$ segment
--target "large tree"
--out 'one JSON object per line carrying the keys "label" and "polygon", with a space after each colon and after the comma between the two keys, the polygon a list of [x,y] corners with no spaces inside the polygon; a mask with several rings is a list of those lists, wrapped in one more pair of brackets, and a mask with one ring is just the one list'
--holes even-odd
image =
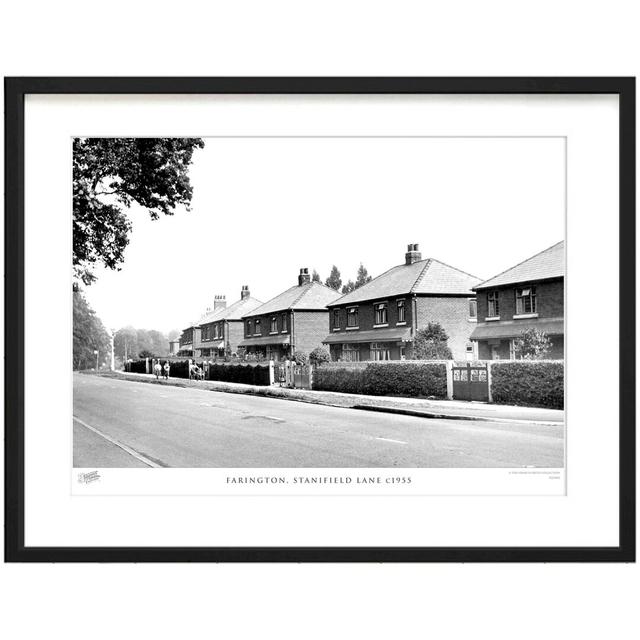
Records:
{"label": "large tree", "polygon": [[355,283],[351,280],[349,280],[342,288],[342,293],[345,294],[349,293],[355,290],[357,288],[356,287]]}
{"label": "large tree", "polygon": [[118,269],[123,260],[132,224],[124,211],[135,203],[147,210],[154,221],[162,215],[172,215],[179,206],[189,208],[193,192],[188,173],[194,150],[205,146],[201,138],[76,138],[73,142],[73,266],[76,279],[87,285],[95,280],[94,267],[100,264],[111,269]]}
{"label": "large tree", "polygon": [[[74,291],[73,296],[73,370],[95,368],[97,359],[100,366],[109,361],[111,353],[111,339],[102,322],[97,316],[85,299],[81,291]],[[98,356],[94,353],[97,349]]]}
{"label": "large tree", "polygon": [[360,263],[357,273],[356,282],[355,280],[354,288],[358,288],[372,280],[372,276],[369,275],[367,269]]}
{"label": "large tree", "polygon": [[321,282],[321,278],[319,273],[314,268],[312,276],[312,281],[320,283]]}
{"label": "large tree", "polygon": [[452,359],[452,353],[448,345],[448,335],[442,326],[436,322],[429,322],[427,326],[417,331],[413,343],[413,358],[417,360],[445,360]]}
{"label": "large tree", "polygon": [[329,276],[325,282],[325,285],[339,292],[342,285],[341,275],[336,265],[333,265]]}

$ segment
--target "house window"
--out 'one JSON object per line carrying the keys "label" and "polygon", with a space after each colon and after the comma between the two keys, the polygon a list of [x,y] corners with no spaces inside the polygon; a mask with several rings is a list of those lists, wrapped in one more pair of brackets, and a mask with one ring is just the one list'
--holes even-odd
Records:
{"label": "house window", "polygon": [[333,327],[335,328],[339,328],[340,324],[340,314],[339,309],[334,309],[333,312]]}
{"label": "house window", "polygon": [[477,319],[477,300],[475,299],[469,299],[469,319]]}
{"label": "house window", "polygon": [[537,306],[536,301],[536,294],[535,287],[529,287],[525,288],[516,288],[516,315],[525,314],[529,314],[536,313]]}
{"label": "house window", "polygon": [[375,312],[375,324],[378,325],[383,324],[387,324],[388,320],[387,307],[388,306],[386,302],[382,303],[374,304]]}
{"label": "house window", "polygon": [[261,334],[261,321],[260,319],[256,319],[254,325],[254,335],[257,334]]}
{"label": "house window", "polygon": [[282,331],[285,332],[288,330],[287,323],[287,315],[285,314],[282,315],[282,320],[281,324],[282,328]]}
{"label": "house window", "polygon": [[358,307],[352,307],[347,309],[347,327],[358,327]]}
{"label": "house window", "polygon": [[219,339],[223,338],[223,325],[221,324],[217,324],[216,327],[216,337]]}
{"label": "house window", "polygon": [[379,361],[390,360],[390,354],[389,343],[371,343],[371,359],[375,361]]}
{"label": "house window", "polygon": [[272,333],[276,333],[278,329],[277,326],[277,316],[272,316],[271,319],[270,330]]}
{"label": "house window", "polygon": [[492,291],[487,294],[487,297],[488,317],[499,317],[499,291]]}
{"label": "house window", "polygon": [[400,346],[399,350],[400,354],[400,360],[405,360],[406,358],[406,347],[404,346]]}
{"label": "house window", "polygon": [[344,344],[342,347],[342,360],[349,362],[355,362],[360,361],[360,350],[359,345],[355,344]]}
{"label": "house window", "polygon": [[252,331],[252,325],[251,321],[247,321],[246,326],[246,331],[247,335],[251,335]]}
{"label": "house window", "polygon": [[398,300],[397,303],[397,322],[401,323],[402,322],[406,322],[405,305],[405,300]]}

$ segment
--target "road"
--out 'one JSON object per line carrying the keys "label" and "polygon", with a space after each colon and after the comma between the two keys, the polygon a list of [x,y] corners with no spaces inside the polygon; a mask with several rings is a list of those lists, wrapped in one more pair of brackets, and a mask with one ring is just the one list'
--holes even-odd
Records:
{"label": "road", "polygon": [[157,466],[190,468],[199,467],[343,467],[348,468],[385,467],[563,467],[563,426],[552,426],[430,419],[325,406],[257,396],[233,394],[134,382],[74,373],[74,467],[106,467]]}

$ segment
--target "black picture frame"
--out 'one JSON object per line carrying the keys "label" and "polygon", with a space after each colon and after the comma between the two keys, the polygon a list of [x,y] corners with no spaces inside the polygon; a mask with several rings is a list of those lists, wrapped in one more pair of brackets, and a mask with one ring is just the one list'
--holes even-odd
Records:
{"label": "black picture frame", "polygon": [[[635,78],[619,77],[245,77],[5,77],[5,561],[10,562],[635,562],[635,115]],[[620,291],[620,380],[619,467],[619,545],[614,547],[232,547],[26,547],[24,537],[25,496],[24,485],[24,197],[24,101],[27,94],[615,94],[619,97]]]}

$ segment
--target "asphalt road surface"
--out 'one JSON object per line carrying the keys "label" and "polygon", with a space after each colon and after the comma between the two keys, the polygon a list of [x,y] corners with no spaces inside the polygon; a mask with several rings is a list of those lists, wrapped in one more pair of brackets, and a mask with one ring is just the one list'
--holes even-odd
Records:
{"label": "asphalt road surface", "polygon": [[74,373],[74,467],[130,467],[134,466],[197,467],[466,467],[563,467],[563,426],[550,426],[430,419],[324,406],[279,399],[199,390],[195,381],[193,389],[133,382]]}

